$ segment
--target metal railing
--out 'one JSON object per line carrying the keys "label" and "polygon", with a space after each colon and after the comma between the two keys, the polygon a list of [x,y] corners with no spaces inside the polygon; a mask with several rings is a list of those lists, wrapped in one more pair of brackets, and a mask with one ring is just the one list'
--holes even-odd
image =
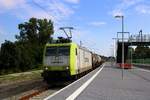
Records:
{"label": "metal railing", "polygon": [[140,36],[142,35],[131,35],[128,40],[130,42],[150,42],[150,34],[143,34],[145,35]]}

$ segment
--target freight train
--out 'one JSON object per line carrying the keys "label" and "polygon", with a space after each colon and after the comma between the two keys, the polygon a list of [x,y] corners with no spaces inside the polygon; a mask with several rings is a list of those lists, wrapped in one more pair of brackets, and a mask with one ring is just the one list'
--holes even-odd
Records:
{"label": "freight train", "polygon": [[77,78],[83,74],[85,74],[90,71],[96,68],[101,65],[102,61],[103,62],[101,58],[98,54],[93,53],[84,47],[82,47],[76,44],[76,43],[71,42],[69,43],[55,43],[53,44],[47,43],[44,50],[43,59],[43,63],[44,69],[42,75],[45,81],[49,83],[67,80],[69,80],[73,78]]}

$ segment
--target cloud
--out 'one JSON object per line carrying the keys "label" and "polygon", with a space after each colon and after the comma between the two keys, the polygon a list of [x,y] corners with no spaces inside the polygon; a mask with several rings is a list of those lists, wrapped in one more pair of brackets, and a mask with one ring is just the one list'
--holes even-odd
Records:
{"label": "cloud", "polygon": [[[12,12],[10,13],[21,19],[28,19],[32,17],[40,18],[44,18],[51,19],[56,23],[60,21],[64,20],[68,18],[73,14],[74,14],[74,9],[70,7],[66,4],[64,3],[60,0],[16,0],[18,1],[14,0],[0,0],[0,14],[4,13],[8,11]],[[74,1],[75,3],[75,0]]]}
{"label": "cloud", "polygon": [[60,18],[64,18],[68,17],[73,14],[74,14],[74,10],[73,9],[68,7],[68,6],[61,2],[56,0],[54,0],[54,1],[50,3],[46,6],[48,6],[48,11],[50,11],[55,17]]}
{"label": "cloud", "polygon": [[52,15],[45,12],[43,10],[32,7],[30,4],[24,3],[26,4],[21,4],[23,5],[19,8],[12,11],[12,14],[16,16],[17,18],[21,19],[25,20],[23,19],[27,20],[32,17],[41,18],[45,18],[55,20],[55,19]]}
{"label": "cloud", "polygon": [[14,0],[0,0],[0,8],[5,9],[10,9],[17,8],[20,4],[24,4],[25,2],[25,0],[16,0],[18,1]]}
{"label": "cloud", "polygon": [[106,22],[97,21],[96,23],[96,21],[94,22],[89,23],[89,25],[95,26],[98,27],[106,24]]}
{"label": "cloud", "polygon": [[112,11],[108,13],[111,14],[113,16],[120,15],[124,15],[125,14],[125,10],[126,12],[129,8],[132,9],[138,4],[144,1],[145,0],[122,0],[122,2],[116,5]]}
{"label": "cloud", "polygon": [[144,5],[139,5],[137,6],[136,6],[135,10],[140,14],[150,14],[150,6]]}
{"label": "cloud", "polygon": [[64,0],[69,3],[78,4],[80,1],[81,0]]}
{"label": "cloud", "polygon": [[119,5],[123,8],[126,9],[139,3],[143,1],[144,0],[123,0],[123,2]]}
{"label": "cloud", "polygon": [[119,15],[119,16],[124,15],[124,12],[120,9],[114,9],[111,13],[113,17]]}

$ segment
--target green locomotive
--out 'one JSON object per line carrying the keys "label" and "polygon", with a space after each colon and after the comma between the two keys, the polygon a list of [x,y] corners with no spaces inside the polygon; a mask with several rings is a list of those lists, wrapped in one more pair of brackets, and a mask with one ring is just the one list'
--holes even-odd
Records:
{"label": "green locomotive", "polygon": [[[43,62],[44,70],[42,74],[43,78],[49,83],[55,82],[57,81],[70,80],[72,78],[76,78],[77,76],[90,70],[92,70],[94,64],[92,63],[99,63],[101,62],[101,58],[100,57],[96,57],[100,59],[94,59],[95,57],[95,53],[93,57],[92,54],[93,56],[92,52],[87,49],[76,44],[76,43],[71,42],[69,43],[64,43],[46,44],[44,51],[43,58]],[[98,62],[96,62],[92,60],[100,61]]]}

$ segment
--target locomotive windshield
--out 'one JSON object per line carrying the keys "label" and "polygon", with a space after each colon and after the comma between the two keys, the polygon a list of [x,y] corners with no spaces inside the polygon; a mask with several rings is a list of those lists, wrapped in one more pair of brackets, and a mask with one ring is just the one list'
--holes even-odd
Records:
{"label": "locomotive windshield", "polygon": [[64,55],[68,56],[69,55],[69,51],[70,51],[69,47],[59,47],[58,50],[58,55]]}
{"label": "locomotive windshield", "polygon": [[45,56],[69,56],[70,52],[70,50],[69,46],[63,46],[57,47],[53,46],[55,47],[48,47],[46,48],[46,52]]}
{"label": "locomotive windshield", "polygon": [[55,56],[57,53],[57,47],[47,47],[46,50],[46,54],[44,55],[49,56]]}

